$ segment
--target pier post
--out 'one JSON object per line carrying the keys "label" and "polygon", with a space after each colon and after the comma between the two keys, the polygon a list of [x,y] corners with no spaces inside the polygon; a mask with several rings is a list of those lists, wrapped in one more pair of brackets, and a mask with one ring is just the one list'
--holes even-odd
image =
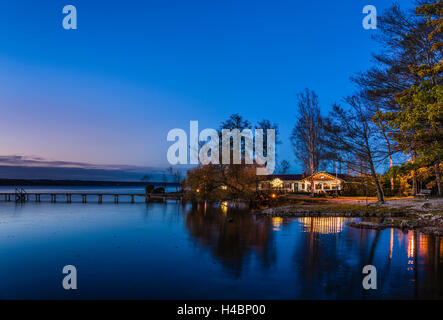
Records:
{"label": "pier post", "polygon": [[134,195],[131,195],[131,203],[134,203]]}
{"label": "pier post", "polygon": [[118,195],[116,195],[118,194],[114,195],[114,203],[118,203]]}
{"label": "pier post", "polygon": [[86,194],[82,194],[82,203],[86,203],[87,202],[87,198]]}
{"label": "pier post", "polygon": [[102,196],[100,193],[98,196],[98,203],[101,204],[102,202]]}

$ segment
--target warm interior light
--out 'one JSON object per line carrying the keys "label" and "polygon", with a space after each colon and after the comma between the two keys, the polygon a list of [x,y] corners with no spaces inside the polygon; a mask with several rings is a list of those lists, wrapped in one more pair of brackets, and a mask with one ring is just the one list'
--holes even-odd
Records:
{"label": "warm interior light", "polygon": [[271,184],[273,188],[282,188],[283,186],[283,181],[278,178],[275,178],[275,179],[271,181]]}

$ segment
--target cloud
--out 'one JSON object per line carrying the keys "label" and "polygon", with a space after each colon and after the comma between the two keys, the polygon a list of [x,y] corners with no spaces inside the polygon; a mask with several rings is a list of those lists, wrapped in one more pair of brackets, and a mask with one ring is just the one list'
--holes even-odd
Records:
{"label": "cloud", "polygon": [[[35,156],[8,155],[6,156],[0,156],[0,179],[35,179],[74,180],[88,180],[111,181],[139,181],[146,175],[151,176],[151,180],[160,181],[164,179],[165,168],[153,167],[147,167],[128,165],[94,164],[83,162],[50,160]],[[184,167],[179,169],[184,171]]]}
{"label": "cloud", "polygon": [[67,168],[97,169],[104,170],[121,170],[130,171],[161,170],[161,169],[150,167],[143,167],[127,165],[114,165],[94,164],[83,162],[66,161],[54,160],[50,160],[39,157],[33,156],[11,155],[5,156],[0,156],[0,166],[15,166],[38,167]]}

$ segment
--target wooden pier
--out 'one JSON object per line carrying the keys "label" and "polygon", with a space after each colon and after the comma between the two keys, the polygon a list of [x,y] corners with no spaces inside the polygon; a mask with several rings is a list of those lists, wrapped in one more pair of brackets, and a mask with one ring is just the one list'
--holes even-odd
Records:
{"label": "wooden pier", "polygon": [[13,202],[23,203],[32,201],[37,202],[41,202],[42,196],[48,198],[51,203],[55,203],[58,201],[64,201],[67,203],[72,203],[72,198],[81,199],[81,203],[87,203],[91,197],[96,197],[99,204],[103,203],[103,198],[105,197],[113,199],[113,202],[117,204],[121,198],[125,196],[130,198],[130,203],[135,203],[135,197],[143,198],[146,203],[153,201],[158,202],[165,202],[169,200],[183,201],[183,196],[179,194],[162,193],[156,194],[143,194],[121,193],[118,194],[114,193],[29,193],[22,191],[24,192],[6,193],[0,193],[0,201],[3,200],[7,202],[15,201]]}

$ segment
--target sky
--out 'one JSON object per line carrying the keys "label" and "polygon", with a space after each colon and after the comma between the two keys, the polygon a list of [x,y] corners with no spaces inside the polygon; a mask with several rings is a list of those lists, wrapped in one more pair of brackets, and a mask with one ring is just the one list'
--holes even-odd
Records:
{"label": "sky", "polygon": [[[318,95],[322,112],[326,115],[333,104],[355,91],[349,77],[372,66],[371,54],[379,49],[371,37],[378,31],[363,29],[363,6],[370,4],[375,6],[379,14],[393,2],[385,0],[344,0],[336,1],[260,0],[118,1],[53,1],[0,0],[0,156],[39,159],[47,163],[65,162],[162,168],[168,166],[166,155],[171,142],[166,141],[168,131],[179,127],[189,133],[189,120],[199,120],[199,129],[216,128],[233,113],[238,113],[253,123],[266,118],[279,125],[283,144],[277,146],[278,158],[290,161],[293,174],[302,171],[293,154],[289,138],[296,116],[296,94],[306,88],[314,89]],[[64,30],[62,8],[69,3],[77,8],[77,30]],[[399,5],[410,6],[412,1],[401,0]]]}

